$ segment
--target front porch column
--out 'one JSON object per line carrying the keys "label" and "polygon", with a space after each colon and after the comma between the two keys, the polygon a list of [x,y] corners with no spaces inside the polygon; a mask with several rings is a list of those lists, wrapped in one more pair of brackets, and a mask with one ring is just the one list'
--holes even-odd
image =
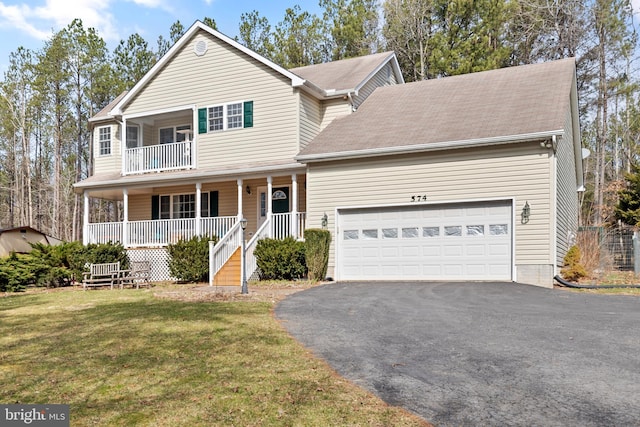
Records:
{"label": "front porch column", "polygon": [[129,207],[128,206],[128,191],[125,187],[123,190],[123,220],[122,227],[123,225],[122,234],[122,243],[125,248],[128,247],[128,211]]}
{"label": "front porch column", "polygon": [[297,218],[298,208],[298,194],[297,175],[292,173],[292,196],[291,223],[292,236],[296,239],[298,239],[298,222]]}
{"label": "front porch column", "polygon": [[88,239],[89,229],[88,231],[89,225],[89,199],[88,192],[86,189],[83,193],[84,202],[83,209],[83,245],[87,245],[89,243]]}
{"label": "front porch column", "polygon": [[120,147],[121,161],[121,174],[126,175],[128,171],[126,169],[126,160],[125,156],[126,152],[127,128],[127,120],[123,118],[122,122],[121,135]]}
{"label": "front porch column", "polygon": [[237,182],[237,189],[238,209],[238,220],[241,220],[243,217],[243,195],[242,191],[243,181],[242,179],[238,179]]}
{"label": "front porch column", "polygon": [[201,191],[202,185],[199,181],[196,185],[196,198],[195,227],[195,233],[197,237],[201,236]]}
{"label": "front porch column", "polygon": [[271,176],[267,176],[267,196],[266,194],[267,200],[267,219],[269,222],[269,229],[268,236],[271,237],[273,236],[273,224],[271,223],[272,217],[272,191],[273,193],[272,186],[272,178]]}

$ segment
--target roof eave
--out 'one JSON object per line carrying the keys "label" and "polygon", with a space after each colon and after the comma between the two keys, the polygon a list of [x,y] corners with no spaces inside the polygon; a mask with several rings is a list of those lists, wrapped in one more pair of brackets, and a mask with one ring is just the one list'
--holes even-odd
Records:
{"label": "roof eave", "polygon": [[342,160],[389,155],[406,154],[462,148],[472,148],[493,145],[517,143],[532,141],[549,138],[555,135],[564,135],[564,130],[557,130],[524,134],[495,137],[453,141],[446,141],[424,144],[406,146],[388,147],[369,149],[317,154],[301,155],[296,156],[295,160],[301,163],[307,163],[337,160]]}

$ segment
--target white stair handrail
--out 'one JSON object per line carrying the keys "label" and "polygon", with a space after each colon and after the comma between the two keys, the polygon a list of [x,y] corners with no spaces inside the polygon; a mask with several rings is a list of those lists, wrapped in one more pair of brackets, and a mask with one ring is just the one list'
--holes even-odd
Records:
{"label": "white stair handrail", "polygon": [[214,245],[213,241],[209,241],[209,285],[213,286],[214,277],[220,270],[233,254],[241,245],[242,241],[242,230],[240,222],[238,222]]}
{"label": "white stair handrail", "polygon": [[249,241],[246,246],[245,250],[246,264],[246,270],[247,278],[251,278],[254,274],[258,268],[257,264],[257,260],[254,255],[254,251],[258,241],[264,238],[269,237],[270,232],[271,224],[270,218],[267,218],[264,222],[258,229],[254,235]]}

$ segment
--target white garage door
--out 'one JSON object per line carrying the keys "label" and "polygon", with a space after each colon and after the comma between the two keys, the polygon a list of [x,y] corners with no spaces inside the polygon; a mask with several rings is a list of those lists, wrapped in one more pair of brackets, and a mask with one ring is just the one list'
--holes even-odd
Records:
{"label": "white garage door", "polygon": [[338,211],[338,268],[337,275],[340,280],[512,280],[512,216],[511,201],[497,201],[477,203],[410,206],[389,208],[343,209]]}

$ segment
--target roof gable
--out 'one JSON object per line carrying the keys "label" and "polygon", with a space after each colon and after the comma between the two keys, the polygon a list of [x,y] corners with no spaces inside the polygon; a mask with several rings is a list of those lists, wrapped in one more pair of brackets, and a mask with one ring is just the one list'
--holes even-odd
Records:
{"label": "roof gable", "polygon": [[575,60],[568,59],[552,62],[514,67],[379,88],[361,105],[357,112],[333,122],[302,150],[297,158],[301,161],[347,157],[387,152],[408,152],[418,150],[462,146],[491,141],[511,142],[517,139],[561,131],[569,108],[572,87],[575,83]]}
{"label": "roof gable", "polygon": [[152,67],[134,87],[116,103],[111,111],[111,115],[121,115],[123,108],[139,94],[146,86],[174,57],[199,31],[204,31],[224,43],[256,60],[290,80],[293,87],[301,86],[304,82],[303,79],[242,45],[236,41],[198,21],[196,21],[156,64]]}
{"label": "roof gable", "polygon": [[325,97],[336,96],[348,93],[357,93],[381,68],[390,62],[398,82],[404,83],[395,52],[384,52],[365,56],[294,68],[289,70],[307,81],[307,86],[312,86],[322,91]]}

